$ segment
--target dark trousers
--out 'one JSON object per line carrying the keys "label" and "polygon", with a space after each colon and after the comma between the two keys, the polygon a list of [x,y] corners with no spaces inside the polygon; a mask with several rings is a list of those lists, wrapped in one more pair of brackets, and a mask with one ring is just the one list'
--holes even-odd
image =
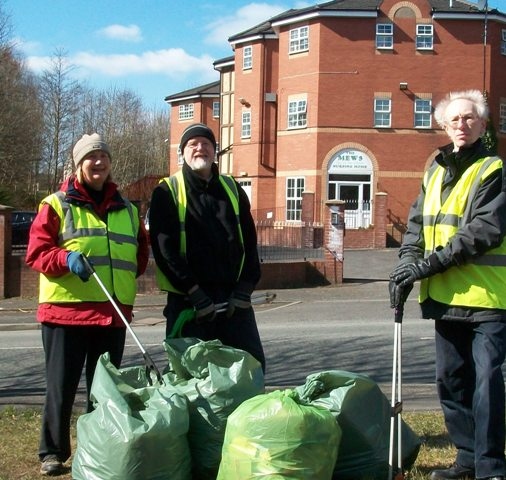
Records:
{"label": "dark trousers", "polygon": [[[265,373],[265,357],[257,325],[253,308],[245,309],[236,308],[235,312],[231,318],[227,318],[224,313],[217,314],[215,320],[211,322],[207,322],[198,324],[194,321],[187,322],[182,330],[181,335],[185,337],[195,337],[205,341],[218,339],[225,345],[246,351],[259,361]],[[164,310],[164,315],[167,320],[166,331],[167,336],[171,331],[173,326],[182,310],[193,307],[180,295],[169,294],[167,298],[167,304]]]}
{"label": "dark trousers", "polygon": [[506,324],[499,322],[481,322],[477,323],[463,322],[436,321],[436,380],[438,392],[448,432],[458,451],[456,460],[460,465],[475,468],[476,478],[505,475],[505,400],[504,381],[501,368],[505,357],[506,339]]}
{"label": "dark trousers", "polygon": [[42,325],[42,339],[45,355],[46,379],[46,392],[39,449],[39,456],[42,460],[46,454],[55,454],[61,461],[65,461],[71,456],[70,433],[70,424],[72,409],[85,361],[86,365],[85,371],[88,403],[87,412],[91,411],[92,407],[89,397],[90,390],[97,361],[101,354],[109,352],[112,363],[119,369],[123,353],[126,329],[122,328],[91,327]]}

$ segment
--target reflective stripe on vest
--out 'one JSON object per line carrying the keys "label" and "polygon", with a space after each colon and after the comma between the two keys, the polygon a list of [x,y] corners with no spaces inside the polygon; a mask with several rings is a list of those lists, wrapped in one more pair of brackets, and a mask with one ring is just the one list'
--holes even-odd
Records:
{"label": "reflective stripe on vest", "polygon": [[[180,241],[180,255],[186,259],[186,247],[187,249],[185,222],[187,199],[183,174],[180,169],[175,175],[163,178],[160,182],[166,182],[172,195],[178,210]],[[244,243],[239,214],[239,195],[236,184],[232,176],[225,175],[219,175],[218,178],[229,198],[236,218],[239,240],[243,250],[241,261],[238,272],[237,279],[240,277],[245,260]],[[183,293],[175,288],[157,266],[156,271],[156,277],[159,288],[163,290],[181,294]]]}
{"label": "reflective stripe on vest", "polygon": [[[136,293],[137,258],[139,221],[136,207],[127,201],[126,208],[108,213],[107,225],[93,212],[86,208],[76,206],[66,201],[64,192],[58,192],[45,198],[42,202],[51,205],[60,218],[59,246],[69,251],[79,251],[86,255],[93,265],[97,274],[111,295],[115,295],[120,302],[126,305],[133,305]],[[93,282],[82,282],[78,276],[70,272],[59,277],[40,275],[39,302],[44,303],[53,303],[95,301],[100,302],[107,301],[107,295]]]}
{"label": "reflective stripe on vest", "polygon": [[[471,220],[472,201],[482,182],[494,172],[502,168],[502,160],[497,157],[486,157],[475,162],[467,168],[451,191],[447,199],[441,204],[442,183],[444,179],[445,169],[439,165],[427,172],[424,178],[425,198],[423,209],[423,230],[425,242],[425,253],[426,257],[440,247],[444,247],[458,231]],[[447,305],[469,307],[506,309],[506,254],[506,243],[504,240],[500,246],[491,250],[467,264],[450,268],[446,271],[421,281],[419,299],[421,303],[428,297]]]}

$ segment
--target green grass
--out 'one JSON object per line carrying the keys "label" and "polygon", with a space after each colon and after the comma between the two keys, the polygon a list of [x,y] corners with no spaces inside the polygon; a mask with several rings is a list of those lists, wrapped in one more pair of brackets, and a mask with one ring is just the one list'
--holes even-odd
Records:
{"label": "green grass", "polygon": [[[8,407],[0,411],[0,480],[40,480],[39,468],[40,466],[37,454],[41,416],[40,409],[24,409]],[[456,451],[450,443],[445,429],[441,413],[437,412],[419,412],[415,413],[404,413],[403,418],[406,422],[421,438],[422,444],[418,457],[413,467],[405,478],[412,480],[424,480],[429,478],[430,471],[435,468],[445,467],[452,463],[455,457]],[[72,425],[72,438],[74,452],[76,435],[75,428],[77,415],[74,415]],[[57,478],[64,480],[71,480],[70,472]]]}

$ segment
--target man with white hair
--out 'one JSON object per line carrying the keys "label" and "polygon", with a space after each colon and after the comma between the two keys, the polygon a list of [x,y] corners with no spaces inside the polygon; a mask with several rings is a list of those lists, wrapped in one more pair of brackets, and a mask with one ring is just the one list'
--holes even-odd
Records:
{"label": "man with white hair", "polygon": [[506,186],[503,160],[489,153],[481,139],[486,129],[488,109],[484,96],[477,90],[450,93],[436,106],[434,117],[452,141],[442,149],[425,174],[421,191],[409,213],[408,228],[399,251],[400,263],[390,276],[390,298],[392,307],[401,308],[416,280],[421,280],[419,300],[424,318],[435,319],[436,371],[437,389],[448,432],[457,449],[456,461],[448,468],[433,470],[430,479],[474,479],[505,480],[505,402],[504,381],[501,369],[506,353]]}

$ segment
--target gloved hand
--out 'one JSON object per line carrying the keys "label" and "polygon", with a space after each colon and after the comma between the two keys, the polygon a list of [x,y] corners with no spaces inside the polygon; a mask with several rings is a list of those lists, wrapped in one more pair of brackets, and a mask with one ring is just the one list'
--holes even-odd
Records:
{"label": "gloved hand", "polygon": [[391,308],[395,308],[399,307],[405,303],[410,293],[413,288],[413,284],[409,284],[405,286],[398,285],[392,278],[389,283],[390,304]]}
{"label": "gloved hand", "polygon": [[439,260],[436,254],[431,254],[428,258],[412,261],[414,262],[400,264],[390,275],[390,279],[400,286],[405,286],[409,284],[413,284],[416,280],[427,278],[444,270],[443,266]]}
{"label": "gloved hand", "polygon": [[247,309],[251,307],[251,295],[245,292],[238,291],[234,291],[228,300],[228,304],[226,312],[226,317],[228,318],[232,317],[236,309],[236,308],[243,309]]}
{"label": "gloved hand", "polygon": [[213,321],[216,315],[216,308],[213,302],[200,287],[197,286],[192,288],[188,294],[189,301],[195,309],[196,315],[195,319],[197,323],[209,322]]}
{"label": "gloved hand", "polygon": [[83,256],[82,252],[71,251],[67,253],[66,262],[69,270],[80,278],[83,282],[87,282],[91,276],[91,272],[84,263]]}

